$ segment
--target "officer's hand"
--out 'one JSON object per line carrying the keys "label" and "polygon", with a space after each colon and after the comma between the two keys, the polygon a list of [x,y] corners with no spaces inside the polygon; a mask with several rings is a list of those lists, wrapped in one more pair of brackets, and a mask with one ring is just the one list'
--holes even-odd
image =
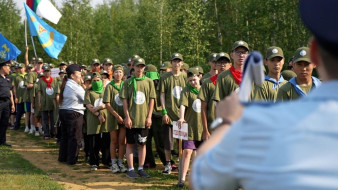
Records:
{"label": "officer's hand", "polygon": [[216,117],[221,117],[231,122],[234,122],[238,120],[242,115],[243,110],[243,106],[240,103],[237,92],[236,94],[234,91],[230,96],[227,97],[223,100],[218,103],[216,107]]}
{"label": "officer's hand", "polygon": [[165,124],[169,124],[169,118],[167,114],[165,114],[162,119],[163,123]]}
{"label": "officer's hand", "polygon": [[204,140],[208,140],[210,136],[210,134],[208,130],[204,130],[202,136],[203,141]]}
{"label": "officer's hand", "polygon": [[103,115],[99,115],[99,117],[98,118],[101,124],[105,122],[106,121],[104,116]]}
{"label": "officer's hand", "polygon": [[131,129],[132,125],[132,121],[131,121],[130,117],[126,117],[124,120],[125,127],[129,129]]}
{"label": "officer's hand", "polygon": [[152,124],[151,116],[150,118],[147,117],[145,122],[145,126],[148,128],[150,128]]}
{"label": "officer's hand", "polygon": [[29,46],[25,46],[25,50],[28,51],[29,50]]}
{"label": "officer's hand", "polygon": [[14,113],[15,111],[15,106],[13,104],[11,107],[11,113]]}

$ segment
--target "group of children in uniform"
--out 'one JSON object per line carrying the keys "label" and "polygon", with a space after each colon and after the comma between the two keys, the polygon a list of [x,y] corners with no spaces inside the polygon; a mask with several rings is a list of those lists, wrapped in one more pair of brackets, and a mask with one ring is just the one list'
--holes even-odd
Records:
{"label": "group of children in uniform", "polygon": [[[145,60],[136,55],[131,58],[128,64],[120,65],[113,65],[111,59],[104,59],[102,71],[99,59],[93,59],[90,68],[83,66],[84,87],[86,91],[84,104],[86,108],[83,135],[86,155],[89,159],[91,170],[97,170],[101,159],[102,164],[110,166],[113,173],[126,172],[129,178],[150,177],[144,169],[145,165],[150,166],[155,166],[151,145],[154,137],[157,152],[164,167],[162,174],[167,175],[171,174],[174,166],[171,154],[174,148],[173,129],[173,121],[177,122],[179,127],[186,123],[188,124],[188,140],[184,140],[182,144],[183,152],[181,160],[182,167],[178,187],[184,187],[190,161],[194,152],[212,133],[212,123],[215,119],[215,109],[217,102],[234,92],[237,92],[241,85],[244,62],[250,51],[249,46],[245,41],[235,41],[230,54],[223,52],[210,54],[208,61],[211,71],[205,74],[199,66],[190,68],[184,61],[183,56],[179,53],[174,53],[169,61],[163,63],[158,74],[156,66],[150,64],[146,65]],[[44,61],[40,58],[36,58],[26,66],[26,74],[23,68],[25,64],[16,64],[16,76],[12,76],[17,108],[17,115],[16,119],[19,123],[22,114],[26,112],[26,127],[25,132],[33,133],[38,137],[42,131],[41,122],[45,139],[55,136],[54,121],[58,121],[58,99],[61,83],[67,64],[63,62],[60,65],[60,77],[55,78],[51,77],[50,65],[42,66]],[[306,95],[311,89],[320,86],[320,81],[312,75],[314,65],[310,60],[308,47],[302,47],[297,49],[289,66],[292,71],[282,71],[285,59],[281,47],[271,46],[267,50],[264,62],[268,70],[263,84],[254,86],[250,97],[251,101],[282,101],[295,99]],[[134,168],[134,154],[137,154],[138,166],[137,172]],[[127,168],[123,163],[124,156],[127,161]],[[18,129],[17,123],[13,128]],[[31,125],[29,130],[29,116]]]}

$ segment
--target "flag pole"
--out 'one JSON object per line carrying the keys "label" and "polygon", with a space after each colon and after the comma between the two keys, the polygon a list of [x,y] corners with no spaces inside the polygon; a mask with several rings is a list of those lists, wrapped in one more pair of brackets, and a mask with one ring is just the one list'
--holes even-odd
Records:
{"label": "flag pole", "polygon": [[33,36],[31,36],[31,39],[34,51],[35,56],[37,59],[37,56],[34,42],[33,40]]}
{"label": "flag pole", "polygon": [[27,40],[27,19],[25,19],[25,41],[26,47],[28,45]]}

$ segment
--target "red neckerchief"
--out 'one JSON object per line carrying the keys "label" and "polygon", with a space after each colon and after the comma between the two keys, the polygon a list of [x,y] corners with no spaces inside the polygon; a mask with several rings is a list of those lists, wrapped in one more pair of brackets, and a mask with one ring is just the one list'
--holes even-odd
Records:
{"label": "red neckerchief", "polygon": [[210,79],[214,85],[216,85],[218,74],[216,74],[212,76],[211,75]]}
{"label": "red neckerchief", "polygon": [[230,69],[230,72],[235,80],[235,81],[240,87],[240,84],[242,80],[242,72],[235,69],[233,65]]}
{"label": "red neckerchief", "polygon": [[53,80],[53,79],[51,76],[48,82],[46,78],[47,77],[42,76],[42,80],[47,83],[47,88],[51,88],[51,84]]}

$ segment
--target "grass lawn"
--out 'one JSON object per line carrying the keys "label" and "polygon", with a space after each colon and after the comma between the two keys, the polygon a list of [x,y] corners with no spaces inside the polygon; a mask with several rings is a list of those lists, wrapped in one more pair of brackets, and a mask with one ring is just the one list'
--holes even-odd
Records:
{"label": "grass lawn", "polygon": [[40,189],[49,190],[59,190],[65,189],[56,182],[49,178],[49,176],[43,171],[36,167],[26,160],[22,158],[19,154],[11,149],[6,147],[0,146],[0,190],[15,190],[19,189],[32,190]]}

